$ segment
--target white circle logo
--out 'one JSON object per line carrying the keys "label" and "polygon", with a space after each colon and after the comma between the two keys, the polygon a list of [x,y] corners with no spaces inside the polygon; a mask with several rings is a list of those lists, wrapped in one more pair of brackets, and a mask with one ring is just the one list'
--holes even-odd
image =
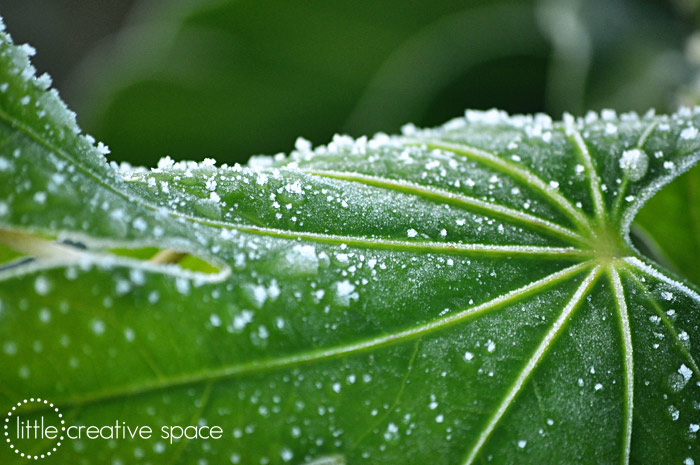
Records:
{"label": "white circle logo", "polygon": [[[66,429],[64,419],[58,408],[45,399],[37,398],[30,398],[18,403],[7,413],[4,424],[4,434],[6,442],[17,455],[32,460],[39,460],[52,455],[63,442]],[[46,441],[52,441],[53,445],[45,446]],[[43,445],[44,451],[36,450]]]}

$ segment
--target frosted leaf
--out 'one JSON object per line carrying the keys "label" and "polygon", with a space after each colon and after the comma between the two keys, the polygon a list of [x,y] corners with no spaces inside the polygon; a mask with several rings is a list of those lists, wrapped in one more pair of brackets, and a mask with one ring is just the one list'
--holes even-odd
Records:
{"label": "frosted leaf", "polygon": [[[23,249],[0,278],[0,363],[7,392],[38,392],[56,400],[67,413],[100,421],[110,405],[126,405],[152,423],[222,425],[234,441],[189,443],[172,450],[182,463],[431,463],[437,456],[456,463],[541,463],[543,450],[553,463],[577,463],[584,448],[600,462],[678,462],[694,454],[699,426],[700,388],[695,378],[700,295],[639,256],[627,237],[632,218],[651,195],[698,160],[700,111],[688,108],[670,116],[606,111],[555,121],[545,115],[509,115],[499,110],[471,111],[434,129],[404,125],[401,135],[337,136],[324,147],[299,138],[288,156],[257,157],[246,166],[162,159],[155,170],[105,161],[108,148],[80,131],[46,78],[36,78],[25,51],[14,48],[3,33],[0,44],[0,132],[0,237],[5,248],[20,236]],[[117,442],[109,450],[144,463],[171,455],[158,444],[145,448]],[[85,440],[79,447],[98,458],[112,453]],[[64,461],[79,464],[83,456],[66,446]]]}

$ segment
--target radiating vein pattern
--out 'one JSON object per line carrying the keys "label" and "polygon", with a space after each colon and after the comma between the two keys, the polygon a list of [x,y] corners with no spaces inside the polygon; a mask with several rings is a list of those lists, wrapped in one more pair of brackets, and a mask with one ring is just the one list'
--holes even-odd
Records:
{"label": "radiating vein pattern", "polygon": [[474,445],[468,453],[463,463],[469,465],[477,459],[481,450],[502,418],[538,365],[570,317],[572,313],[580,303],[592,286],[601,270],[596,266],[581,284],[556,320],[524,367],[498,407],[478,436]]}
{"label": "radiating vein pattern", "polygon": [[570,201],[559,194],[552,191],[544,181],[530,171],[503,160],[494,154],[483,151],[472,147],[455,144],[444,143],[437,141],[422,142],[431,148],[438,148],[452,151],[458,154],[468,157],[472,157],[482,162],[499,168],[505,173],[522,181],[545,194],[546,197],[560,208],[576,223],[581,227],[588,229],[589,227],[588,222],[582,214],[574,206]]}
{"label": "radiating vein pattern", "polygon": [[312,174],[338,179],[363,183],[370,185],[392,189],[397,191],[410,193],[432,199],[441,204],[454,204],[469,209],[474,209],[486,212],[496,217],[515,220],[529,226],[539,228],[546,232],[574,241],[582,241],[583,237],[573,231],[545,219],[503,206],[474,198],[455,194],[434,188],[430,189],[413,183],[397,181],[354,173],[349,173],[322,171],[316,171]]}
{"label": "radiating vein pattern", "polygon": [[584,166],[585,170],[590,182],[590,191],[593,198],[593,202],[597,221],[602,225],[605,220],[605,206],[601,191],[601,185],[597,170],[596,170],[590,153],[587,145],[579,131],[573,130],[571,136],[576,146]]}
{"label": "radiating vein pattern", "polygon": [[629,319],[627,301],[623,287],[618,273],[614,266],[610,266],[608,272],[611,278],[614,296],[616,301],[623,342],[623,348],[622,355],[625,372],[625,404],[626,402],[623,438],[623,448],[621,462],[623,464],[629,464],[632,430],[634,406],[634,365],[632,337]]}

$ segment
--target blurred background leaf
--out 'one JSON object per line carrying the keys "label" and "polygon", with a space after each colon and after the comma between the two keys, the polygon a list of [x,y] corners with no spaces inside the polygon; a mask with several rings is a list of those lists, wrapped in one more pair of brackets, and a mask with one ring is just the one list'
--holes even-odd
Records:
{"label": "blurred background leaf", "polygon": [[[427,2],[414,0],[358,0],[351,2],[265,0],[139,1],[126,20],[124,2],[95,2],[72,0],[28,1],[2,7],[13,32],[22,40],[22,25],[12,16],[14,10],[31,10],[31,3],[43,3],[45,15],[38,9],[23,19],[33,33],[42,29],[41,22],[54,25],[46,31],[46,46],[32,35],[31,42],[52,59],[44,62],[48,71],[66,73],[59,48],[76,41],[82,51],[95,40],[96,25],[80,17],[94,17],[98,26],[113,18],[107,33],[124,23],[115,35],[107,35],[68,77],[56,79],[84,128],[112,146],[115,159],[150,166],[166,153],[176,159],[200,159],[205,155],[223,162],[244,161],[252,154],[288,151],[298,135],[323,144],[337,131],[357,136],[382,131],[393,132],[409,120],[419,125],[435,125],[462,113],[465,108],[502,108],[511,112],[575,113],[606,107],[644,111],[651,106],[666,110],[676,89],[690,80],[690,65],[683,55],[683,45],[693,26],[671,3],[631,0],[555,0],[527,1],[443,0]],[[59,17],[56,11],[72,11]]]}
{"label": "blurred background leaf", "polygon": [[[112,147],[112,159],[151,167],[165,154],[177,159],[214,158],[223,163],[245,162],[250,155],[289,151],[299,135],[321,145],[338,131],[358,136],[379,131],[394,132],[409,120],[421,126],[437,125],[469,108],[484,109],[498,107],[517,114],[544,111],[558,118],[564,110],[579,116],[589,109],[613,108],[619,111],[672,111],[680,103],[700,103],[700,39],[694,36],[698,7],[696,0],[539,0],[535,1],[469,0],[357,0],[350,2],[315,0],[140,0],[15,0],[1,3],[0,9],[17,41],[29,41],[40,51],[35,61],[41,71],[49,71],[85,130]],[[634,234],[641,248],[695,282],[700,284],[700,235],[697,216],[700,169],[696,169],[658,194],[640,214]],[[683,253],[690,245],[696,253]]]}

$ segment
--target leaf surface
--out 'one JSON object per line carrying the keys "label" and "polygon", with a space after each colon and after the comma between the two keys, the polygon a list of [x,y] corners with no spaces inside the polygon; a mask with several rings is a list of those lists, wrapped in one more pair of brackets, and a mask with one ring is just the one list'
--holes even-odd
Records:
{"label": "leaf surface", "polygon": [[[2,245],[24,256],[0,269],[1,412],[28,395],[52,400],[71,424],[101,425],[120,420],[132,425],[220,425],[226,434],[222,440],[163,442],[73,440],[47,461],[57,463],[329,463],[689,463],[700,460],[695,433],[700,422],[697,353],[699,299],[697,291],[639,255],[626,238],[633,215],[654,192],[698,161],[700,114],[687,110],[671,116],[603,114],[555,122],[545,116],[508,116],[497,111],[469,113],[433,130],[405,126],[402,135],[356,139],[340,136],[314,151],[302,140],[288,157],[258,158],[245,167],[163,160],[152,170],[107,164],[104,147],[80,133],[71,114],[30,66],[26,47],[15,47],[4,32],[0,39],[0,220]],[[184,255],[200,260],[188,267],[171,257]],[[2,447],[2,463],[13,463],[17,455]],[[158,259],[143,255],[158,249]]]}

